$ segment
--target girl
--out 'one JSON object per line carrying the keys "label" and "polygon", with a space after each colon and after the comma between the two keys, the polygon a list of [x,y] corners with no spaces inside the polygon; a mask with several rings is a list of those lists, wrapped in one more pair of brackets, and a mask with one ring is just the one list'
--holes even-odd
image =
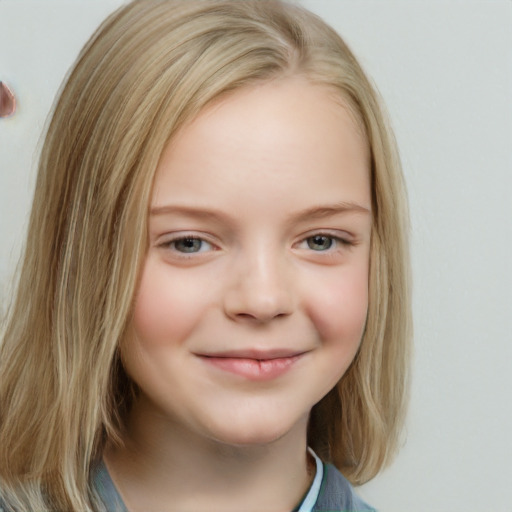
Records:
{"label": "girl", "polygon": [[351,488],[374,477],[395,454],[406,403],[410,329],[405,199],[398,157],[376,94],[349,49],[333,30],[305,9],[279,1],[188,0],[135,0],[108,18],[84,48],[61,93],[44,144],[18,291],[7,319],[0,355],[0,485],[4,511],[55,511],[372,511]]}

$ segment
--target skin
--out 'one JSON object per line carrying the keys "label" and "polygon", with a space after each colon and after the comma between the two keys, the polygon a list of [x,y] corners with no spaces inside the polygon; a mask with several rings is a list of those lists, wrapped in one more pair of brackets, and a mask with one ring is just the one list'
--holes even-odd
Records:
{"label": "skin", "polygon": [[[125,368],[142,392],[131,413],[124,447],[106,450],[105,461],[130,511],[289,511],[300,502],[314,475],[308,471],[306,451],[307,422],[310,410],[340,379],[357,353],[367,313],[371,215],[371,199],[367,144],[354,118],[335,92],[298,76],[243,88],[212,104],[180,131],[163,152],[156,174],[149,226],[149,245],[129,333],[121,348]],[[240,375],[212,363],[240,358],[269,359],[285,354],[286,370],[273,377]]]}

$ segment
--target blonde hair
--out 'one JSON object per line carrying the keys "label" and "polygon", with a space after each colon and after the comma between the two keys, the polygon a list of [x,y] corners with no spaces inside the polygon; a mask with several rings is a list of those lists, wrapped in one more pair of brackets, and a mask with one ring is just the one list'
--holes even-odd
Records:
{"label": "blonde hair", "polygon": [[92,465],[100,459],[106,440],[119,441],[124,416],[131,404],[131,384],[120,363],[118,348],[130,316],[139,274],[146,250],[147,211],[154,173],[164,146],[178,129],[215,98],[248,84],[295,74],[336,89],[363,126],[370,148],[373,206],[369,312],[364,336],[356,359],[339,383],[312,411],[308,435],[310,445],[325,459],[334,463],[355,485],[369,480],[390,460],[397,448],[406,403],[410,332],[409,272],[407,234],[408,220],[404,186],[394,140],[376,93],[349,49],[338,35],[318,17],[299,7],[277,0],[142,0],[132,2],[110,16],[87,43],[61,92],[44,142],[18,289],[9,314],[0,353],[0,485],[8,503],[23,510],[98,510],[89,482]]}

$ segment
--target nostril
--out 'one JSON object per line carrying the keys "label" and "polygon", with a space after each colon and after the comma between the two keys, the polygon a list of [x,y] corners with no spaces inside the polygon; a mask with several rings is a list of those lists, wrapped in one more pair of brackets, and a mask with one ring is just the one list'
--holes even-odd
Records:
{"label": "nostril", "polygon": [[267,313],[261,312],[258,314],[245,313],[239,312],[235,316],[238,320],[247,321],[257,323],[263,323],[267,322],[271,320],[279,319],[288,316],[288,313],[284,312],[280,312],[276,313],[270,312]]}
{"label": "nostril", "polygon": [[255,320],[256,318],[255,316],[247,313],[239,313],[236,315],[238,318],[250,320]]}

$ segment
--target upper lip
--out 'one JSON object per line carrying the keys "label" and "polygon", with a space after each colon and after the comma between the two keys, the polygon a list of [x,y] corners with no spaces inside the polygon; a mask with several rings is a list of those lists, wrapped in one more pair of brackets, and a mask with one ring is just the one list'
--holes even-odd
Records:
{"label": "upper lip", "polygon": [[277,349],[262,350],[258,349],[232,350],[203,353],[197,353],[196,355],[203,357],[222,358],[233,358],[261,360],[268,360],[282,358],[289,358],[304,354],[307,350],[298,350],[277,348]]}

